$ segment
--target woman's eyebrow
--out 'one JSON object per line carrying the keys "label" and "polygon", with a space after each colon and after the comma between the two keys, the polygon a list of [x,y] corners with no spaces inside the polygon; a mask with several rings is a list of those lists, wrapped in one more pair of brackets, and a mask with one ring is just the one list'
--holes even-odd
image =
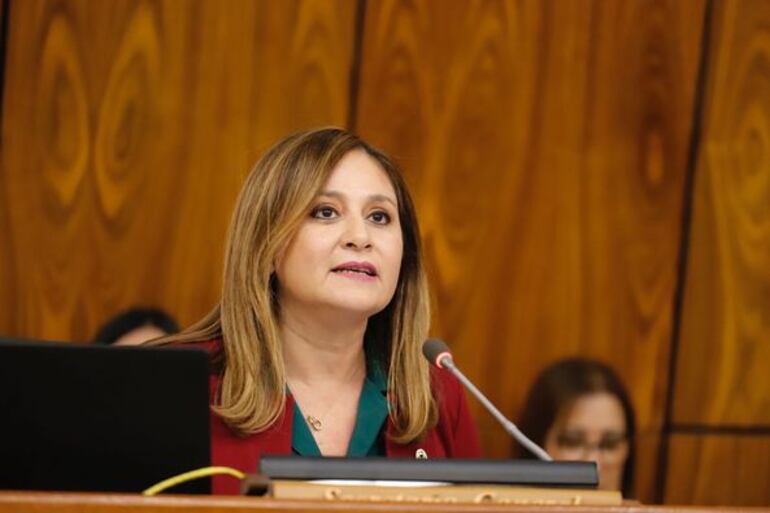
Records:
{"label": "woman's eyebrow", "polygon": [[[397,203],[395,199],[388,195],[376,193],[377,194],[371,194],[366,197],[369,202],[377,202],[377,201],[390,203],[395,207],[397,207]],[[343,200],[347,197],[345,194],[339,191],[333,190],[322,191],[319,195],[319,197],[324,197],[322,196],[331,197],[339,200]]]}

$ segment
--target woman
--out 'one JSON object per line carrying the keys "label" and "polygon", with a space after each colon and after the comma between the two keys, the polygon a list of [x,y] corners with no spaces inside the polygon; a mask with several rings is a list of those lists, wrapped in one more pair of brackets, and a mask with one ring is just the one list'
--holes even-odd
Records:
{"label": "woman", "polygon": [[[210,314],[180,335],[164,338],[159,343],[200,343],[209,350],[215,363],[212,378],[212,463],[254,473],[260,454],[291,454],[335,456],[383,456],[474,457],[480,454],[478,438],[459,384],[444,371],[431,371],[419,352],[429,326],[428,292],[421,257],[419,232],[413,204],[400,173],[389,158],[357,137],[341,129],[327,128],[296,134],[276,144],[254,167],[239,196],[228,235],[221,301]],[[227,478],[214,478],[214,493],[237,493],[238,484]]]}
{"label": "woman", "polygon": [[[529,391],[519,427],[556,460],[575,460],[596,461],[598,465],[600,489],[622,491],[624,497],[631,497],[635,455],[633,443],[635,428],[634,412],[627,394],[621,382],[611,368],[599,362],[578,358],[571,358],[554,363],[541,372]],[[533,457],[522,452],[521,457],[528,458]]]}

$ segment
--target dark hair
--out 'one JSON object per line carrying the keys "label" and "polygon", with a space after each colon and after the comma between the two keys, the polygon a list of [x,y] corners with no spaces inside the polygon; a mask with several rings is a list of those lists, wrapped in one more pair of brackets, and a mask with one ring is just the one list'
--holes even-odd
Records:
{"label": "dark hair", "polygon": [[[625,497],[630,496],[633,484],[635,460],[634,438],[635,434],[635,415],[628,395],[621,381],[610,367],[597,361],[581,358],[568,358],[551,364],[539,374],[529,391],[519,426],[522,431],[541,447],[544,443],[547,433],[563,412],[573,404],[579,397],[593,393],[606,392],[616,397],[621,403],[625,419],[629,451],[623,470],[622,481],[622,492]],[[531,458],[535,457],[522,449],[519,456],[523,458]]]}
{"label": "dark hair", "polygon": [[154,326],[164,331],[169,334],[175,333],[180,330],[177,322],[169,314],[162,310],[155,308],[136,307],[126,310],[118,314],[103,325],[99,330],[93,339],[93,343],[106,345],[110,345],[127,333],[144,326]]}

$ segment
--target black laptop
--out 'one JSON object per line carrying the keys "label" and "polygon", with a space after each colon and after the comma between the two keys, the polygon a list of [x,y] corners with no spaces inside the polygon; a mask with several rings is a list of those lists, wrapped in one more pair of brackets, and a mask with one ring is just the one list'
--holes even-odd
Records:
{"label": "black laptop", "polygon": [[[209,465],[210,452],[208,392],[208,358],[204,351],[195,349],[92,346],[0,339],[0,489],[138,492],[166,478]],[[209,493],[210,480],[201,479],[173,488],[173,493]]]}

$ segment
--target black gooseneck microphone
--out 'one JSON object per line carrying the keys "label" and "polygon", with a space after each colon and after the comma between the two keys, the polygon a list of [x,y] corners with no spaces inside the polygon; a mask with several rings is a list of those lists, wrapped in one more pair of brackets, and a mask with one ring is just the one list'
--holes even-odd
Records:
{"label": "black gooseneck microphone", "polygon": [[446,343],[438,339],[428,339],[423,345],[423,354],[432,365],[449,370],[484,406],[503,427],[513,437],[523,446],[540,459],[546,461],[553,461],[549,454],[523,434],[514,423],[507,419],[502,414],[455,365],[450,350]]}

